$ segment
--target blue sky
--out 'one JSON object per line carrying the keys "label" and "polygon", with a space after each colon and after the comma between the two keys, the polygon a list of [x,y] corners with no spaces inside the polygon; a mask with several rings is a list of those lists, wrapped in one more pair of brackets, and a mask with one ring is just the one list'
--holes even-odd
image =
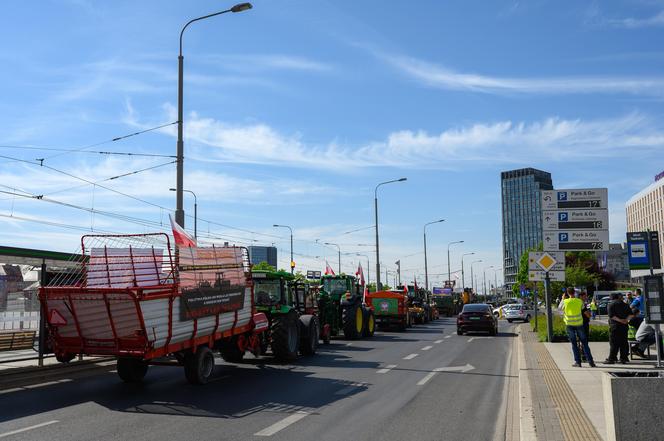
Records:
{"label": "blue sky", "polygon": [[[368,254],[374,266],[374,249],[372,229],[343,233],[373,225],[373,187],[379,182],[405,176],[409,181],[380,188],[381,259],[391,271],[401,258],[404,279],[423,278],[422,225],[443,217],[446,222],[428,228],[430,279],[438,282],[447,268],[447,242],[465,240],[452,248],[452,272],[460,268],[460,253],[476,253],[465,260],[482,259],[474,268],[501,267],[500,171],[532,165],[553,173],[554,187],[609,187],[611,241],[623,241],[625,230],[624,202],[662,171],[664,75],[664,1],[472,1],[444,2],[256,0],[252,11],[217,17],[191,25],[185,35],[185,187],[198,193],[201,239],[225,239],[238,244],[276,244],[283,267],[287,265],[288,237],[274,223],[292,225],[299,269],[322,269],[325,258],[336,267],[336,248],[318,245],[315,241],[340,243],[343,252]],[[0,238],[3,245],[74,251],[83,231],[145,232],[168,227],[168,211],[174,208],[175,167],[170,157],[127,156],[25,149],[9,146],[78,149],[176,120],[178,33],[186,20],[232,6],[232,2],[206,1],[193,2],[50,0],[36,8],[22,1],[6,2],[1,30],[0,111],[4,128],[0,138]],[[91,147],[86,150],[175,155],[175,129],[172,125],[148,133]],[[343,255],[344,270],[350,272],[362,256]],[[193,214],[191,199],[185,194],[187,214]],[[113,180],[107,178],[152,168]]]}

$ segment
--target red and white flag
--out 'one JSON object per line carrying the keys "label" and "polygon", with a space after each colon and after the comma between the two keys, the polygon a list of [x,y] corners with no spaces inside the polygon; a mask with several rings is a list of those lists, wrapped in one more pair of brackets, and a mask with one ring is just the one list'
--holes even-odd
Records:
{"label": "red and white flag", "polygon": [[335,273],[332,268],[326,260],[326,264],[325,275],[335,275]]}
{"label": "red and white flag", "polygon": [[416,282],[416,278],[414,275],[414,289],[416,293],[418,289],[417,280]]}
{"label": "red and white flag", "polygon": [[365,285],[365,281],[362,267],[360,263],[356,272],[355,275],[359,277],[360,283],[360,285]]}
{"label": "red and white flag", "polygon": [[172,230],[176,246],[185,248],[192,247],[197,247],[196,240],[189,235],[181,226],[174,221],[173,217],[169,213],[169,217],[171,224]]}

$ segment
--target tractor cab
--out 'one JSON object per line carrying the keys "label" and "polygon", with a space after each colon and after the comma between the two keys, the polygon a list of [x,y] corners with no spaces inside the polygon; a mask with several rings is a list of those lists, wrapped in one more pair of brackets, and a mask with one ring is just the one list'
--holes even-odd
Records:
{"label": "tractor cab", "polygon": [[290,281],[294,280],[294,276],[287,272],[283,271],[268,271],[256,270],[252,272],[252,279],[254,286],[254,300],[258,310],[262,312],[277,312],[274,310],[288,309],[293,303],[293,296],[289,284]]}

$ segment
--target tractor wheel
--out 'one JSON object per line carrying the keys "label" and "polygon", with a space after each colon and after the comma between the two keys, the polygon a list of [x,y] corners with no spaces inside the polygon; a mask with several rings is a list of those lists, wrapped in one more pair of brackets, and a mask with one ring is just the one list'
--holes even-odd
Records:
{"label": "tractor wheel", "polygon": [[317,317],[313,315],[303,315],[299,317],[300,327],[300,352],[304,355],[315,355],[319,341],[320,327],[319,322]]}
{"label": "tractor wheel", "polygon": [[219,343],[219,352],[223,360],[230,363],[238,363],[242,362],[244,355],[244,351],[241,350],[238,345],[238,340],[237,335],[228,340],[224,340]]}
{"label": "tractor wheel", "polygon": [[364,328],[364,316],[363,309],[357,304],[344,307],[342,313],[342,322],[344,337],[347,339],[356,339],[361,336]]}
{"label": "tractor wheel", "polygon": [[365,321],[365,327],[362,336],[366,338],[374,337],[375,329],[375,319],[373,311],[369,309],[364,309],[365,313],[364,317]]}
{"label": "tractor wheel", "polygon": [[117,372],[119,377],[126,383],[140,383],[146,375],[148,368],[148,364],[144,361],[140,359],[124,357],[117,358]]}
{"label": "tractor wheel", "polygon": [[296,311],[291,311],[287,314],[282,316],[277,316],[273,317],[271,331],[271,345],[274,356],[280,361],[291,361],[297,359],[298,353],[298,348],[300,340],[299,335],[299,321]]}
{"label": "tractor wheel", "polygon": [[214,357],[212,352],[207,346],[202,346],[194,353],[189,353],[185,355],[184,363],[185,375],[188,381],[192,384],[206,384],[211,377],[214,371]]}

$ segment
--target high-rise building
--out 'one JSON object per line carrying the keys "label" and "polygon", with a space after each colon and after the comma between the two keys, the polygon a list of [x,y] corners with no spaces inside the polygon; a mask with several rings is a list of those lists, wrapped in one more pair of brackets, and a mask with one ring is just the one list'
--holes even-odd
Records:
{"label": "high-rise building", "polygon": [[503,260],[504,282],[507,288],[511,289],[516,280],[521,255],[530,248],[536,248],[542,241],[541,190],[553,190],[552,178],[550,173],[532,168],[525,168],[501,172],[502,212],[503,244]]}
{"label": "high-rise building", "polygon": [[664,234],[664,179],[662,179],[664,173],[661,173],[655,177],[655,181],[632,197],[626,203],[626,222],[627,232],[641,232],[650,230],[659,232],[660,256],[664,256],[664,241],[661,236]]}
{"label": "high-rise building", "polygon": [[248,248],[250,261],[252,265],[257,264],[262,262],[266,262],[273,267],[277,268],[277,248],[270,246],[249,246]]}

